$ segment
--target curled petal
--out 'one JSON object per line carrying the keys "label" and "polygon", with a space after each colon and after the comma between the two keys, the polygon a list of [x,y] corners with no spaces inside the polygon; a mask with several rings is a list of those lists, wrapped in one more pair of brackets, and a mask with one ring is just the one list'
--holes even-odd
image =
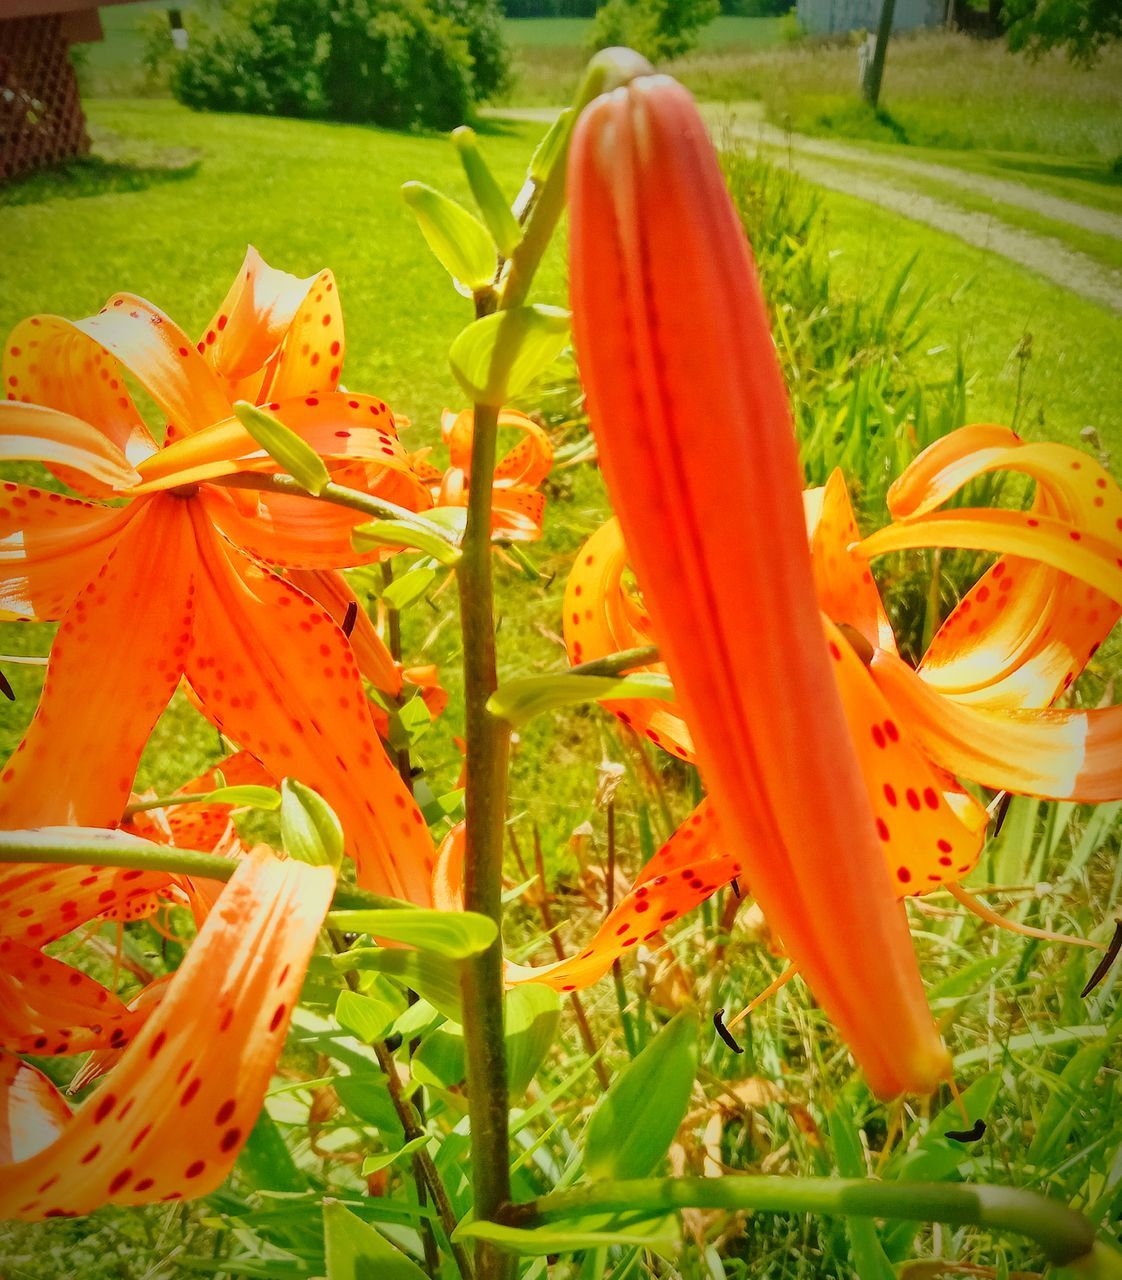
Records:
{"label": "curled petal", "polygon": [[858,544],[861,554],[869,559],[891,551],[928,547],[969,548],[1038,561],[1087,583],[1117,605],[1122,603],[1122,544],[1086,534],[1057,519],[1024,512],[999,509],[964,509],[918,517],[905,523],[888,525]]}
{"label": "curled petal", "polygon": [[840,469],[835,469],[822,489],[803,496],[807,511],[815,585],[822,612],[836,623],[844,623],[858,631],[873,646],[895,651],[895,639],[868,563],[850,549],[859,536],[856,519],[844,477]]}
{"label": "curled petal", "polygon": [[159,895],[166,891],[172,879],[164,873],[106,867],[67,866],[10,863],[0,866],[0,936],[18,944],[40,949],[90,920],[103,918],[127,921],[147,917],[159,906]]}
{"label": "curled petal", "polygon": [[[1086,587],[1059,557],[1048,560],[1027,549],[1024,558],[1007,554],[987,571],[944,622],[923,659],[920,672],[938,691],[975,704],[1006,708],[1046,706],[1069,685],[1122,613],[1117,603],[1105,591]],[[1089,537],[1114,548],[1115,559],[1122,553],[1122,495],[1112,477],[1092,457],[1063,445],[1025,443],[1004,427],[984,426],[965,427],[937,441],[915,460],[889,491],[890,507],[898,520],[909,522],[930,514],[969,481],[990,471],[1012,469],[1033,477],[1037,489],[1026,524],[1034,530],[1048,516],[1066,526],[1066,536]]]}
{"label": "curled petal", "polygon": [[[0,1166],[0,1217],[37,1220],[52,1216],[86,1214],[106,1203],[129,1205],[208,1194],[225,1179],[255,1121],[276,1063],[309,957],[333,890],[334,876],[328,868],[281,860],[261,848],[239,866],[157,1007],[106,1080],[38,1153]],[[0,1115],[9,1110],[13,1099],[0,1096]]]}
{"label": "curled petal", "polygon": [[144,1014],[131,1013],[115,995],[86,974],[54,958],[5,938],[0,944],[0,1047],[11,1052],[47,1055],[71,1055],[95,1049],[124,1047],[142,1023]]}
{"label": "curled petal", "polygon": [[432,840],[420,810],[381,748],[351,646],[328,612],[289,583],[244,558],[213,533],[199,508],[193,512],[202,564],[195,641],[186,674],[206,712],[230,738],[259,758],[276,777],[293,776],[320,792],[338,814],[363,887],[423,904],[428,901],[433,863]]}
{"label": "curled petal", "polygon": [[[651,622],[638,598],[623,585],[628,558],[618,520],[613,517],[588,539],[578,553],[567,582],[563,608],[563,630],[570,661],[576,664],[654,643]],[[693,760],[693,743],[688,726],[677,711],[655,700],[612,700],[602,704],[624,723],[650,739],[656,745],[684,760]],[[655,663],[635,670],[666,672],[665,664]]]}
{"label": "curled petal", "polygon": [[118,537],[137,513],[132,509],[97,506],[72,497],[7,481],[0,488],[0,620],[56,620],[66,613],[83,587],[93,578],[112,553]]}
{"label": "curled petal", "polygon": [[64,476],[76,471],[93,480],[106,491],[123,488],[138,482],[139,477],[123,453],[109,436],[88,422],[64,412],[37,404],[5,402],[0,404],[0,461],[27,460],[43,462]]}
{"label": "curled petal", "polygon": [[[157,449],[127,387],[121,362],[94,336],[83,330],[88,321],[77,324],[57,316],[42,315],[23,320],[11,333],[3,354],[2,377],[10,401],[48,406],[60,413],[89,424],[133,466]],[[95,496],[105,492],[105,482],[96,479],[92,486],[68,469],[60,472],[60,478]]]}
{"label": "curled petal", "polygon": [[[526,415],[512,409],[502,409],[498,416],[498,429],[510,428],[522,432],[524,437],[498,460],[494,472],[495,481],[536,489],[548,476],[553,462],[553,448],[548,434],[543,427]],[[456,414],[445,410],[442,416],[442,435],[449,452],[450,465],[470,477],[472,443],[474,431],[474,415],[470,409]]]}
{"label": "curled petal", "polygon": [[256,375],[257,391],[266,366],[279,350],[311,286],[320,279],[315,275],[304,280],[269,266],[253,246],[249,246],[243,263],[229,291],[205,330],[201,342],[204,357],[219,376],[229,384],[231,398],[256,399],[242,383]]}
{"label": "curled petal", "polygon": [[101,569],[79,593],[64,616],[53,645],[40,702],[26,733],[0,774],[0,828],[13,829],[49,825],[114,826],[122,814],[145,741],[177,685],[191,639],[193,606],[192,581],[195,556],[188,504],[163,495],[138,509],[113,545]]}
{"label": "curled petal", "polygon": [[876,684],[904,720],[925,752],[943,768],[988,787],[1050,799],[1098,803],[1122,798],[1122,706],[1085,711],[1052,708],[1003,711],[968,706],[939,694],[899,659],[878,652],[870,668]]}
{"label": "curled petal", "polygon": [[315,279],[296,309],[279,350],[268,366],[261,390],[262,397],[275,401],[317,393],[334,391],[338,383],[345,354],[345,338],[341,304],[333,273],[326,269]]}
{"label": "curled petal", "polygon": [[65,1100],[50,1080],[36,1068],[9,1054],[0,1053],[0,1166],[27,1160],[54,1141],[71,1119],[71,1111]]}

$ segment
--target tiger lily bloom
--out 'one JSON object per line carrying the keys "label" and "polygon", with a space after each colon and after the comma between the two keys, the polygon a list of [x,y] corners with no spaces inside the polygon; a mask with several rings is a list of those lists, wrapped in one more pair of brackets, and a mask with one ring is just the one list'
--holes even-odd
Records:
{"label": "tiger lily bloom", "polygon": [[755,270],[700,116],[687,92],[667,77],[644,77],[593,102],[576,125],[570,162],[571,222],[570,253],[575,343],[605,479],[724,839],[783,946],[847,1041],[877,1095],[933,1091],[951,1072],[927,1005],[904,914],[896,900],[832,668],[807,546],[794,429]]}
{"label": "tiger lily bloom", "polygon": [[[492,530],[494,538],[506,541],[531,541],[541,537],[545,499],[539,487],[549,474],[553,459],[553,449],[548,435],[540,425],[526,415],[514,410],[504,409],[499,413],[498,426],[519,431],[524,437],[500,458],[494,469],[492,505]],[[424,457],[413,455],[414,469],[430,489],[434,506],[438,508],[466,508],[470,479],[474,416],[471,410],[454,413],[445,409],[441,423],[442,439],[449,452],[449,466],[443,473]]]}
{"label": "tiger lily bloom", "polygon": [[[15,753],[0,772],[0,827],[11,829],[56,824],[108,827],[119,821],[147,735],[183,677],[211,721],[277,776],[294,775],[320,792],[338,813],[365,888],[427,903],[434,852],[421,812],[380,745],[353,651],[329,606],[281,575],[287,569],[321,574],[369,559],[351,549],[351,532],[363,515],[301,496],[224,487],[226,478],[273,474],[278,469],[231,412],[238,397],[262,402],[324,459],[333,477],[413,508],[429,504],[381,400],[336,389],[343,356],[342,314],[330,271],[302,281],[270,269],[251,248],[236,282],[197,345],[151,303],[117,294],[98,315],[74,323],[52,316],[34,316],[14,329],[4,353],[3,376],[10,400],[0,404],[0,459],[40,460],[84,498],[8,482],[0,492],[0,619],[60,620],[38,709]],[[165,444],[158,449],[125,384],[127,369],[168,421]],[[342,589],[320,578],[321,595]]]}
{"label": "tiger lily bloom", "polygon": [[133,1205],[195,1197],[212,1192],[227,1176],[256,1119],[275,1068],[308,961],[334,888],[334,871],[279,858],[261,846],[241,861],[158,1004],[104,1081],[74,1114],[42,1072],[12,1056],[0,1054],[0,1218],[32,1220],[86,1214],[105,1204]]}

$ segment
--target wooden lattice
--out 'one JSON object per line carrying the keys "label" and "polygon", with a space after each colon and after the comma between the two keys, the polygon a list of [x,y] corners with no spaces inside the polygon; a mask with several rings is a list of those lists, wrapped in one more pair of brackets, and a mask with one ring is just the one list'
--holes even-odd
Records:
{"label": "wooden lattice", "polygon": [[0,181],[86,153],[90,147],[77,84],[59,14],[0,19]]}

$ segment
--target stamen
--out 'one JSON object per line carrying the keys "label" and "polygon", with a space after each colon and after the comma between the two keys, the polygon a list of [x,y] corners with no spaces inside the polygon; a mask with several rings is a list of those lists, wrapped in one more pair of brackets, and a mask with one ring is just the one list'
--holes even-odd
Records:
{"label": "stamen", "polygon": [[730,883],[730,887],[732,888],[733,892],[738,900],[742,897],[740,888],[738,878],[734,877]]}
{"label": "stamen", "polygon": [[1085,998],[1103,981],[1122,949],[1122,917],[1116,922],[1114,935],[1107,946],[1104,954],[1081,993],[1081,997]]}
{"label": "stamen", "polygon": [[357,620],[358,606],[357,601],[351,600],[347,605],[344,617],[340,625],[342,631],[345,636],[349,637],[353,630]]}
{"label": "stamen", "polygon": [[722,1040],[735,1054],[739,1055],[743,1053],[743,1049],[738,1043],[724,1024],[723,1019],[724,1008],[717,1010],[713,1017],[713,1024],[718,1034]]}
{"label": "stamen", "polygon": [[2,671],[0,671],[0,692],[11,701],[15,702],[15,692],[8,680]]}
{"label": "stamen", "polygon": [[1054,942],[1059,942],[1096,949],[1105,950],[1105,944],[1071,935],[1057,933],[1029,926],[1002,916],[956,883],[947,883],[944,887],[954,897],[969,910],[988,923],[1021,935]]}
{"label": "stamen", "polygon": [[875,648],[862,633],[850,624],[836,621],[835,625],[865,666],[869,667],[875,654]]}
{"label": "stamen", "polygon": [[996,839],[1002,828],[1006,818],[1013,795],[1007,791],[1002,791],[995,796],[987,808],[992,829],[989,833],[990,838]]}
{"label": "stamen", "polygon": [[761,992],[749,1002],[746,1007],[726,1024],[727,1029],[731,1029],[746,1018],[757,1008],[769,999],[785,986],[798,972],[797,964],[792,963],[771,983]]}

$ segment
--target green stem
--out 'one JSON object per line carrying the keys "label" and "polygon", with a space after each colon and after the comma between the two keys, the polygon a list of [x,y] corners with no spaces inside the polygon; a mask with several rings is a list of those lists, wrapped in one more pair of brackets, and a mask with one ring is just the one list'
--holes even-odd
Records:
{"label": "green stem", "polygon": [[328,483],[318,495],[312,495],[291,476],[246,472],[218,478],[211,482],[228,487],[289,494],[346,507],[376,518],[396,521],[430,537],[438,539],[455,549],[456,540],[447,528],[429,520],[410,510],[364,492],[333,483]]}
{"label": "green stem", "polygon": [[[508,1099],[503,1020],[502,894],[502,859],[510,733],[509,725],[487,712],[487,701],[497,686],[491,552],[491,509],[498,412],[494,407],[476,405],[467,521],[457,573],[462,627],[465,693],[466,797],[465,907],[493,918],[501,932],[492,948],[464,963],[462,983],[464,1006],[472,1011],[464,1027],[471,1134],[474,1213],[478,1219],[491,1218],[510,1197]],[[479,1280],[495,1280],[509,1274],[509,1260],[484,1245],[475,1258]]]}
{"label": "green stem", "polygon": [[1086,1218],[1057,1201],[1028,1190],[993,1186],[939,1183],[885,1183],[872,1180],[775,1176],[741,1176],[737,1177],[661,1179],[596,1183],[551,1194],[526,1204],[508,1206],[501,1217],[505,1225],[528,1228],[573,1217],[621,1212],[664,1213],[687,1208],[747,1210],[887,1218],[982,1226],[1023,1235],[1039,1245],[1051,1263],[1064,1266],[1086,1257],[1096,1245],[1094,1229]]}
{"label": "green stem", "polygon": [[[135,848],[94,838],[84,841],[68,839],[66,843],[52,846],[44,841],[41,834],[29,839],[27,833],[0,832],[0,865],[21,863],[110,867],[182,875],[225,882],[230,879],[240,864],[237,860],[209,853],[159,846],[146,847],[138,842]],[[413,909],[413,904],[375,894],[351,884],[337,884],[332,902],[332,909]]]}
{"label": "green stem", "polygon": [[658,646],[650,645],[618,652],[571,667],[566,674],[588,676],[615,676],[624,674],[638,667],[648,665],[659,660]]}

